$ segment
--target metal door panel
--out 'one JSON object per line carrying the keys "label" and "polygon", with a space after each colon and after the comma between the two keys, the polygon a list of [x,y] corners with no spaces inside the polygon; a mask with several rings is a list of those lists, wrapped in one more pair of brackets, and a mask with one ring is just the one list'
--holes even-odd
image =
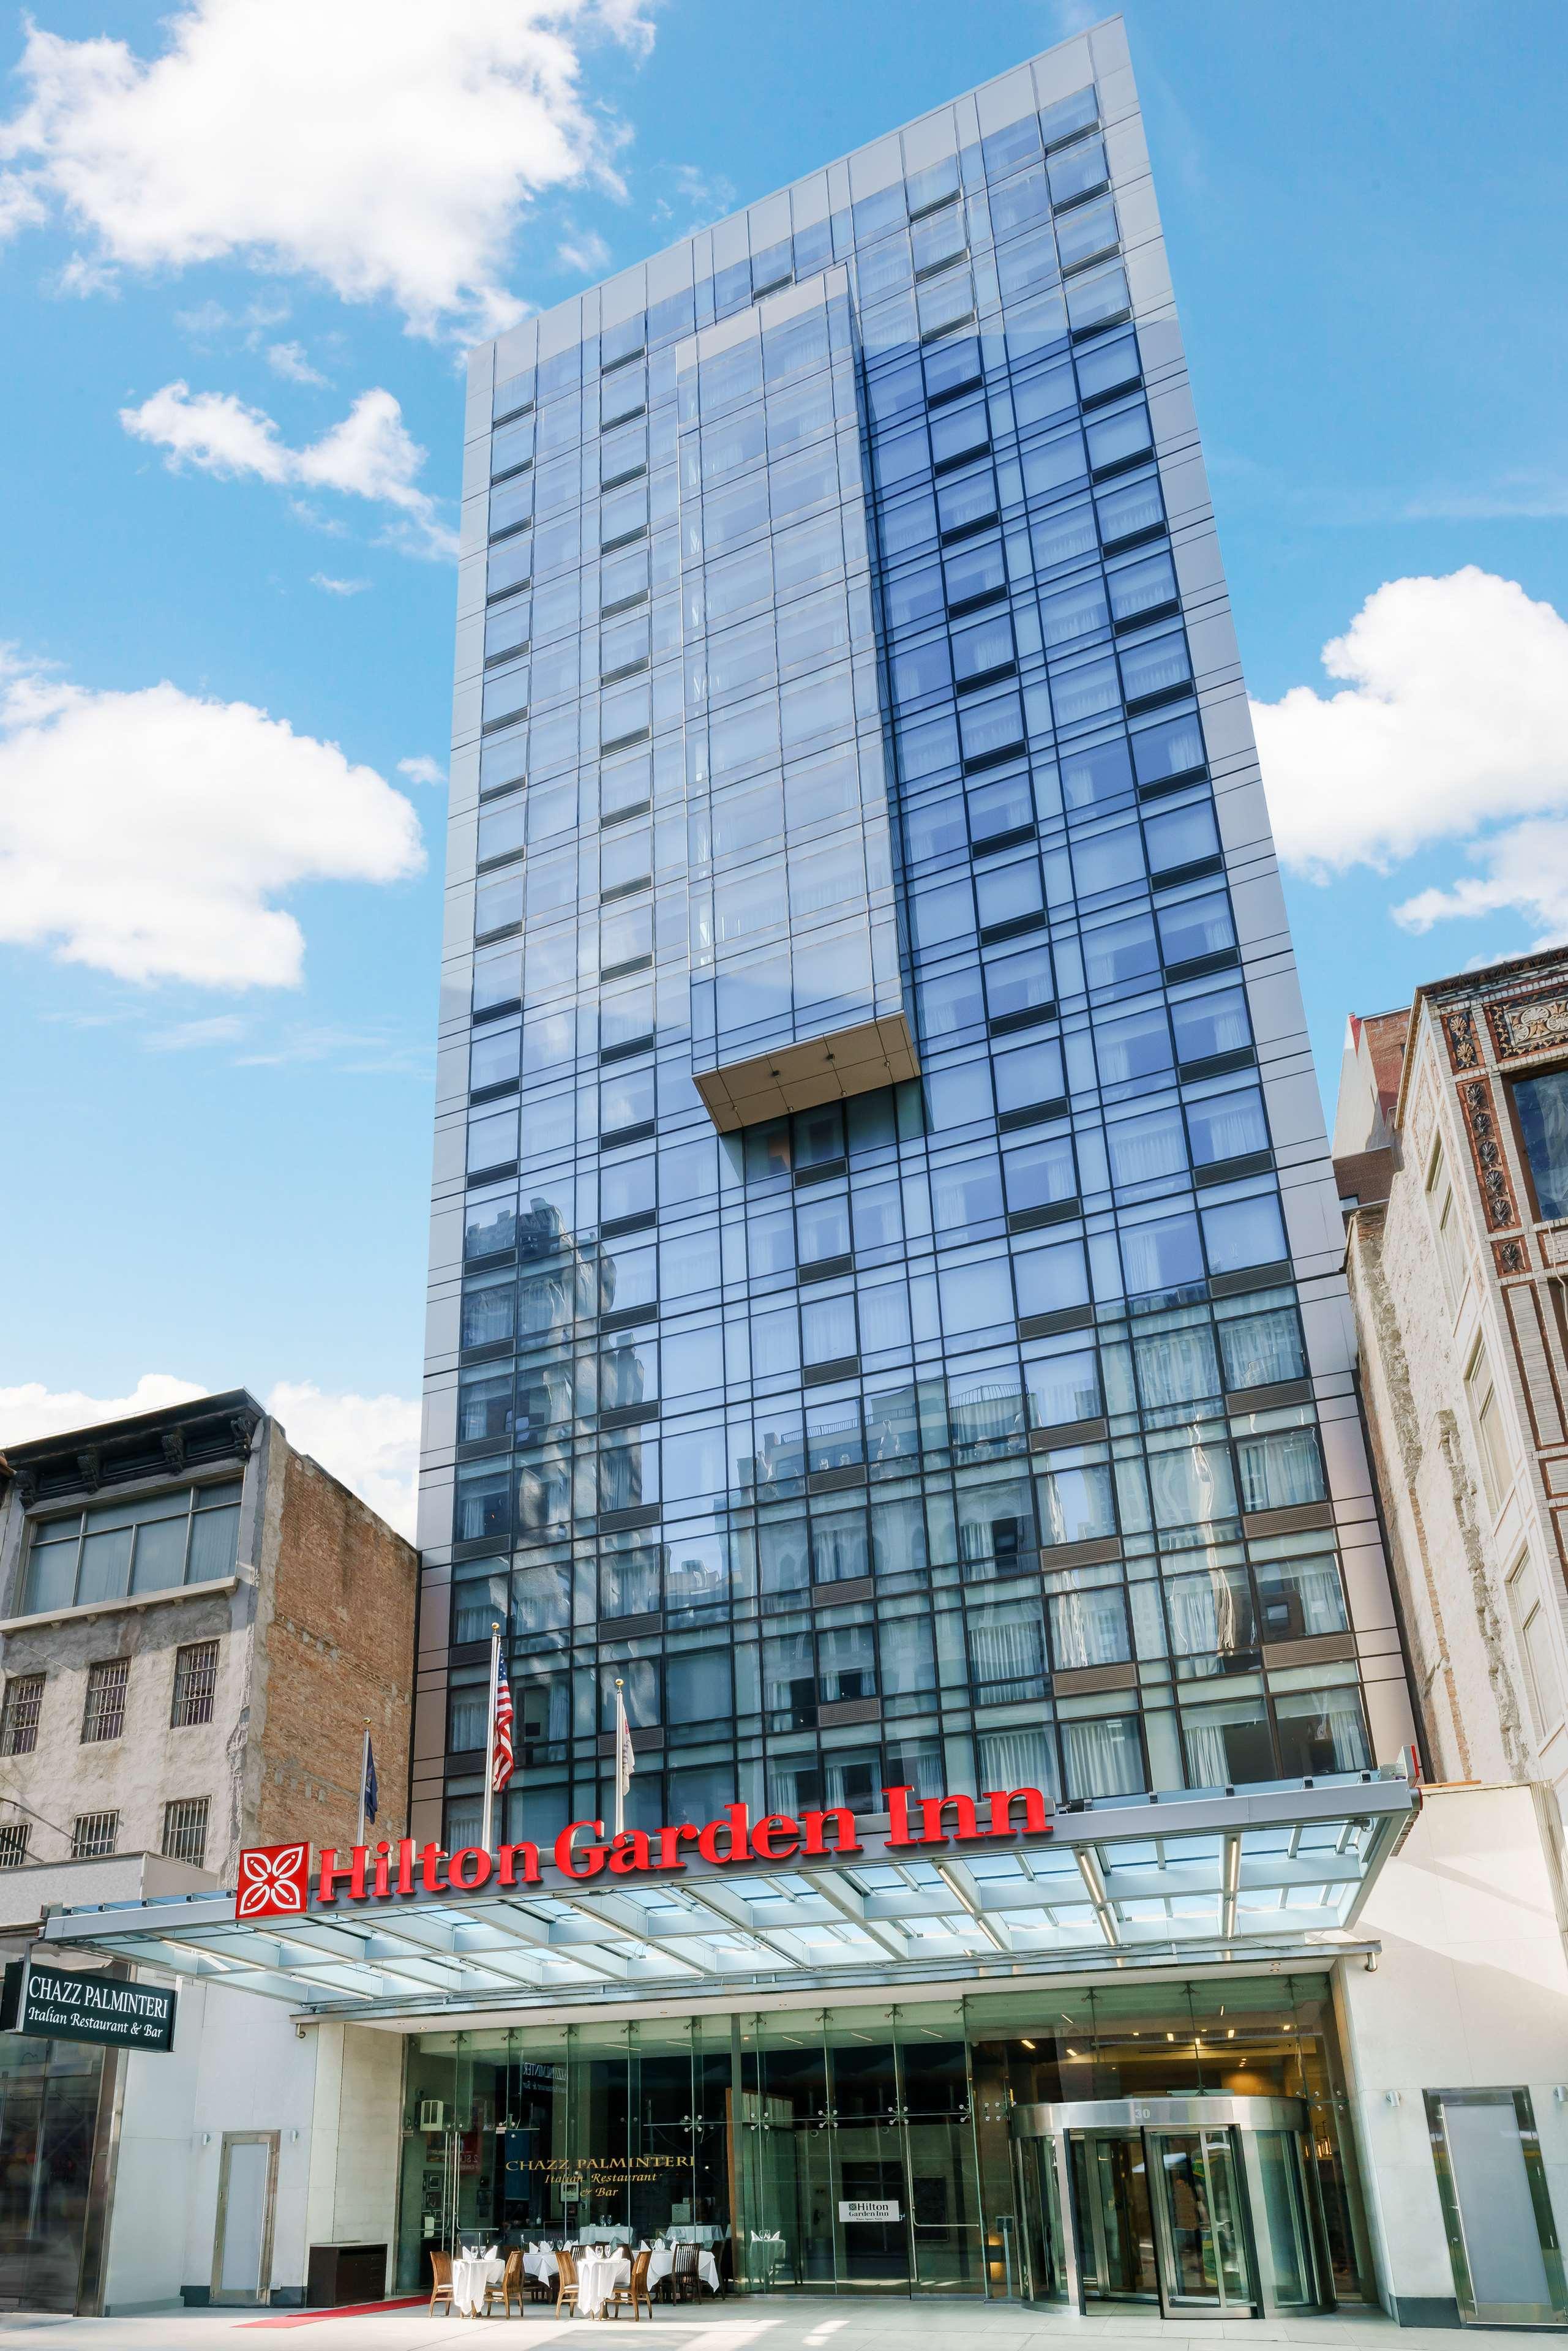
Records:
{"label": "metal door panel", "polygon": [[1511,2089],[1427,2092],[1426,2106],[1460,2318],[1466,2324],[1560,2327],[1568,2318],[1568,2291],[1529,2090]]}
{"label": "metal door panel", "polygon": [[223,2135],[210,2293],[214,2304],[256,2305],[269,2299],[278,2146],[277,2132],[235,2132]]}

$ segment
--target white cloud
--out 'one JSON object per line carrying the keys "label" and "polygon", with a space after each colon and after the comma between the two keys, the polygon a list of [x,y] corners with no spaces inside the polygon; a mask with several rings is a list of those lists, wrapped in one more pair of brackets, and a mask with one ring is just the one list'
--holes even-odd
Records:
{"label": "white cloud", "polygon": [[131,1395],[112,1399],[95,1398],[81,1391],[52,1392],[37,1382],[0,1388],[0,1449],[68,1431],[156,1410],[194,1399],[207,1392],[201,1386],[169,1374],[142,1374]]}
{"label": "white cloud", "polygon": [[407,543],[417,552],[433,556],[455,556],[457,536],[440,520],[434,502],[416,483],[427,453],[407,434],[396,397],[380,387],[359,395],[347,417],[316,442],[298,450],[287,446],[273,418],[228,393],[192,393],[186,381],[176,379],[136,407],[120,410],[121,425],[132,436],[165,449],[172,470],[188,465],[222,478],[249,475],[272,484],[332,490],[392,507],[412,528]]}
{"label": "white cloud", "polygon": [[253,351],[261,349],[271,330],[289,319],[291,306],[287,300],[272,294],[257,294],[238,312],[232,311],[215,299],[210,298],[191,309],[175,312],[175,322],[183,333],[201,345],[233,338]]}
{"label": "white cloud", "polygon": [[571,231],[557,246],[557,260],[564,270],[588,277],[600,277],[607,271],[612,258],[611,250],[604,239],[595,230]]}
{"label": "white cloud", "polygon": [[98,258],[78,254],[72,255],[57,273],[54,282],[54,290],[60,295],[84,298],[99,294],[117,299],[119,291],[119,273],[113,266]]}
{"label": "white cloud", "polygon": [[26,95],[20,111],[0,130],[0,225],[16,229],[50,207],[65,215],[104,260],[143,271],[237,257],[262,270],[311,274],[348,300],[392,299],[420,333],[460,321],[468,333],[493,332],[521,312],[501,282],[509,242],[529,202],[545,191],[593,180],[618,189],[611,161],[620,136],[583,89],[584,51],[606,37],[645,50],[653,30],[637,0],[467,0],[443,7],[414,0],[193,0],[166,22],[166,44],[151,57],[108,36],[73,40],[29,25],[18,72]]}
{"label": "white cloud", "polygon": [[270,344],[265,355],[273,371],[287,380],[308,385],[323,386],[329,380],[311,365],[302,345],[296,340]]}
{"label": "white cloud", "polygon": [[387,883],[414,876],[424,865],[419,826],[411,803],[368,767],[350,764],[338,746],[302,735],[250,705],[192,697],[167,682],[131,692],[94,692],[38,674],[12,674],[0,700],[0,941],[50,948],[59,957],[141,983],[171,978],[224,989],[298,985],[305,941],[297,919],[276,902],[295,886],[325,880]]}
{"label": "white cloud", "polygon": [[342,598],[350,598],[368,590],[371,583],[363,580],[344,580],[318,572],[311,575],[311,583],[325,592]]}
{"label": "white cloud", "polygon": [[1468,849],[1466,855],[1479,870],[1476,876],[1458,878],[1450,889],[1427,888],[1392,909],[1396,920],[1406,929],[1423,934],[1442,919],[1479,917],[1511,910],[1536,925],[1542,935],[1531,944],[1543,946],[1568,938],[1568,822],[1537,819],[1511,827]]}
{"label": "white cloud", "polygon": [[1368,598],[1344,634],[1323,646],[1322,666],[1344,689],[1325,696],[1304,685],[1252,709],[1275,836],[1283,860],[1316,882],[1360,862],[1380,871],[1445,841],[1460,842],[1479,872],[1447,890],[1428,888],[1394,911],[1410,927],[1512,907],[1560,932],[1568,927],[1568,623],[1550,604],[1530,599],[1521,585],[1469,566],[1442,578],[1407,578],[1386,583]]}
{"label": "white cloud", "polygon": [[434,1050],[423,1037],[411,1037],[389,1026],[353,1029],[323,1025],[296,1026],[234,1058],[235,1067],[285,1067],[292,1064],[330,1062],[350,1075],[414,1076],[427,1081],[433,1073]]}
{"label": "white cloud", "polygon": [[237,1042],[246,1034],[246,1023],[236,1016],[225,1015],[190,1019],[152,1033],[144,1040],[146,1050],[161,1052],[176,1052],[204,1049],[211,1046]]}
{"label": "white cloud", "polygon": [[673,184],[674,195],[657,197],[651,209],[653,222],[666,227],[678,219],[683,225],[679,234],[688,235],[734,210],[737,194],[733,183],[721,174],[706,175],[695,165],[679,164],[663,175]]}
{"label": "white cloud", "polygon": [[292,455],[281,443],[276,423],[265,413],[246,406],[232,394],[192,393],[183,379],[163,387],[138,408],[124,408],[119,413],[123,428],[133,436],[169,449],[172,467],[186,462],[220,476],[250,472],[277,484],[290,478]]}
{"label": "white cloud", "polygon": [[47,208],[32,189],[24,182],[13,176],[0,177],[0,242],[6,241],[25,227],[40,225],[47,219]]}
{"label": "white cloud", "polygon": [[1051,20],[1050,38],[1052,42],[1062,41],[1089,28],[1099,21],[1102,14],[1099,0],[1054,0],[1050,11]]}
{"label": "white cloud", "polygon": [[400,760],[397,764],[399,772],[414,783],[432,786],[442,786],[446,780],[445,771],[435,759],[425,754]]}
{"label": "white cloud", "polygon": [[[308,1454],[410,1539],[413,1536],[420,1429],[420,1404],[388,1393],[375,1397],[323,1392],[312,1382],[277,1383],[264,1399],[266,1408],[280,1421],[292,1446]],[[143,1374],[130,1395],[104,1400],[79,1391],[50,1392],[39,1382],[0,1389],[0,1449],[196,1399],[211,1391],[171,1374]]]}
{"label": "white cloud", "polygon": [[414,1532],[421,1413],[419,1402],[389,1394],[373,1396],[325,1393],[308,1381],[276,1384],[266,1399],[267,1407],[283,1425],[291,1445],[308,1453],[412,1541]]}

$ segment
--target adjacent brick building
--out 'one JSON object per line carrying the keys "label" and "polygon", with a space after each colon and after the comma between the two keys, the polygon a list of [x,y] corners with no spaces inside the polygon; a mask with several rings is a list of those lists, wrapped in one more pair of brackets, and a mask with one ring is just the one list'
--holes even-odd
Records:
{"label": "adjacent brick building", "polygon": [[[381,1789],[380,1833],[399,1835],[404,1823],[417,1555],[402,1537],[288,1438],[246,1392],[237,1391],[9,1449],[0,1514],[0,1860],[15,1869],[142,1852],[163,1855],[231,1884],[238,1847],[308,1834],[319,1844],[350,1844],[356,1829],[363,1729],[370,1720]],[[27,1902],[19,1886],[0,1915],[19,1920]]]}
{"label": "adjacent brick building", "polygon": [[[243,1389],[10,1448],[0,1459],[0,1959],[26,1953],[48,1912],[64,1906],[120,1904],[233,1885],[240,1846],[309,1836],[317,1845],[351,1844],[357,1828],[364,1725],[369,1718],[380,1781],[379,1832],[394,1838],[404,1831],[417,1562],[413,1547],[288,1437]],[[10,2151],[9,2196],[0,2214],[0,2308],[102,2310],[121,2139],[147,2127],[144,2097],[157,2083],[126,2070],[171,2060],[7,2034],[0,2050],[0,2142]],[[184,2059],[230,2081],[245,2068],[283,2084],[298,2052],[270,2047],[222,2001],[187,2011]],[[131,2181],[120,2240],[131,2266],[146,2231],[133,2214],[141,2179]],[[183,2181],[184,2144],[172,2149],[152,2122],[160,2175]]]}

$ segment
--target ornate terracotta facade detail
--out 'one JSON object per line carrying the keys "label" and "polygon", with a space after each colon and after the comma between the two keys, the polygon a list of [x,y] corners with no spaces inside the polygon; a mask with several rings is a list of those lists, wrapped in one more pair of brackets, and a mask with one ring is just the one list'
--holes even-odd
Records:
{"label": "ornate terracotta facade detail", "polygon": [[1529,1263],[1525,1245],[1522,1239],[1511,1238],[1492,1243],[1494,1259],[1499,1277],[1503,1279],[1529,1272]]}
{"label": "ornate terracotta facade detail", "polygon": [[1498,1231],[1518,1223],[1517,1212],[1498,1130],[1490,1082],[1483,1079],[1471,1079],[1461,1084],[1458,1091],[1473,1160],[1489,1226]]}
{"label": "ornate terracotta facade detail", "polygon": [[1430,1082],[1424,1081],[1413,1102],[1408,1119],[1409,1131],[1416,1162],[1424,1166],[1436,1116],[1436,1104],[1434,1090]]}
{"label": "ornate terracotta facade detail", "polygon": [[[1568,996],[1556,995],[1494,1004],[1488,1007],[1488,1018],[1498,1057],[1510,1058],[1568,1046]],[[1461,1016],[1444,1016],[1448,1020]]]}
{"label": "ornate terracotta facade detail", "polygon": [[1451,1067],[1456,1071],[1477,1068],[1480,1065],[1480,1051],[1472,1011],[1466,1007],[1442,1014],[1441,1019]]}

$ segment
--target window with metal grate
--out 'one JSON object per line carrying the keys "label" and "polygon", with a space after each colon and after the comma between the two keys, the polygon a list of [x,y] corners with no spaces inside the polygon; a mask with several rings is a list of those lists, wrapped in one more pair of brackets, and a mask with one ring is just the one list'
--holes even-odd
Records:
{"label": "window with metal grate", "polygon": [[78,1816],[72,1826],[72,1858],[99,1857],[114,1854],[117,1845],[119,1817],[118,1811],[104,1811]]}
{"label": "window with metal grate", "polygon": [[175,1800],[165,1803],[162,1848],[163,1855],[201,1867],[204,1862],[207,1833],[210,1799],[204,1796],[193,1799]]}
{"label": "window with metal grate", "polygon": [[27,1754],[36,1750],[45,1677],[44,1674],[12,1675],[6,1682],[3,1707],[0,1710],[0,1754],[6,1756]]}
{"label": "window with metal grate", "polygon": [[219,1644],[214,1640],[181,1646],[176,1654],[172,1717],[172,1727],[186,1727],[213,1721]]}
{"label": "window with metal grate", "polygon": [[96,1662],[89,1668],[81,1743],[97,1743],[119,1739],[123,1731],[129,1667],[129,1658],[118,1658]]}

